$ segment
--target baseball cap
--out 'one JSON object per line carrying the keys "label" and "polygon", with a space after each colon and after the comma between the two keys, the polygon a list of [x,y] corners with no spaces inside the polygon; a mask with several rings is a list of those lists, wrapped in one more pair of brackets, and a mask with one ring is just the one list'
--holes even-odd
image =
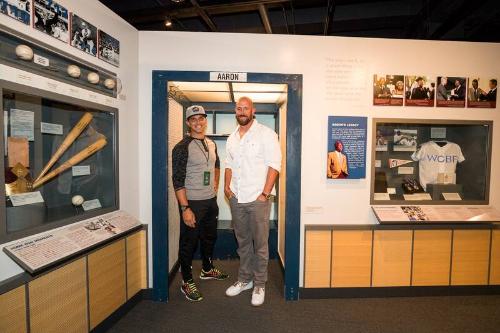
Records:
{"label": "baseball cap", "polygon": [[199,105],[192,105],[186,109],[186,120],[195,115],[204,115],[206,118],[206,114],[205,111],[203,107]]}

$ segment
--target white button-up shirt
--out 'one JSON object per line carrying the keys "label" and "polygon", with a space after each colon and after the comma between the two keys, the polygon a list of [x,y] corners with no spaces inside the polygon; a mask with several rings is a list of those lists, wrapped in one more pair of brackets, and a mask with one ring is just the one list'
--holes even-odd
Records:
{"label": "white button-up shirt", "polygon": [[267,176],[269,166],[279,172],[281,168],[281,152],[277,134],[269,128],[259,123],[254,119],[252,125],[242,138],[239,133],[239,126],[229,137],[226,144],[226,167],[232,170],[232,176],[230,187],[231,191],[236,195],[239,203],[247,203],[255,201],[259,195],[263,192]]}

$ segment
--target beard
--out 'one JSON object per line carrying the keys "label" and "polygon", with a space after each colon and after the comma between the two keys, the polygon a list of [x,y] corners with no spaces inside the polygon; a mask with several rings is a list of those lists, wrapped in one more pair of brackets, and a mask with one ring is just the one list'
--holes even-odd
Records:
{"label": "beard", "polygon": [[236,116],[236,119],[237,121],[240,126],[244,126],[248,124],[251,120],[251,118],[246,116]]}

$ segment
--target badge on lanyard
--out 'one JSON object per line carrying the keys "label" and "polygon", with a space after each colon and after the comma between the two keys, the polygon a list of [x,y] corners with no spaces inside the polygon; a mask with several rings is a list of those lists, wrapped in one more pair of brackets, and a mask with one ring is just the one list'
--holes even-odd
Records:
{"label": "badge on lanyard", "polygon": [[203,185],[205,186],[209,186],[210,184],[210,171],[205,171],[203,177]]}

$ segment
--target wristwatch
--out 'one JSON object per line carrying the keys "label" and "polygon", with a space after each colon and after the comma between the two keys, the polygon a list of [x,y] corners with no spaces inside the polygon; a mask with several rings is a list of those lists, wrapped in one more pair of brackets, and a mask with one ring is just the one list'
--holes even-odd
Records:
{"label": "wristwatch", "polygon": [[272,196],[270,193],[266,193],[262,192],[262,195],[267,199],[265,200],[269,200]]}
{"label": "wristwatch", "polygon": [[186,211],[189,207],[190,208],[191,207],[187,205],[185,206],[181,205],[180,207],[182,212]]}

